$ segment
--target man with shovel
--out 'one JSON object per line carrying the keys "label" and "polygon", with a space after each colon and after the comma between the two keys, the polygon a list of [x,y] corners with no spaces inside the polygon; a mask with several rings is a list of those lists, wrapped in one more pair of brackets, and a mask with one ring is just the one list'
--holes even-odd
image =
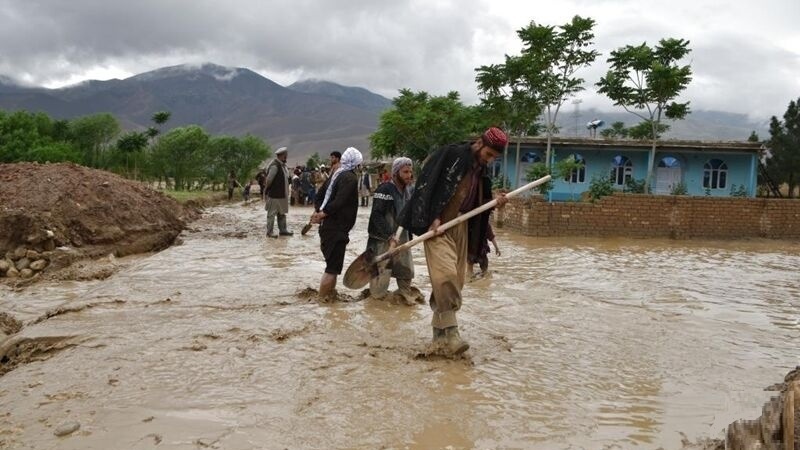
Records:
{"label": "man with shovel", "polygon": [[[373,194],[373,203],[369,221],[367,249],[374,255],[380,255],[397,245],[408,241],[408,231],[403,231],[396,241],[395,236],[398,229],[397,216],[409,199],[413,190],[411,183],[413,174],[412,169],[412,160],[406,157],[399,157],[394,160],[391,168],[392,182],[382,183]],[[424,302],[424,298],[419,290],[411,285],[414,274],[413,262],[411,253],[406,251],[398,254],[386,261],[378,264],[378,272],[370,280],[370,296],[377,299],[386,298],[391,276],[396,279],[398,289],[394,294],[403,304],[410,305]]]}
{"label": "man with shovel", "polygon": [[[432,310],[433,344],[434,349],[453,355],[461,354],[469,348],[469,344],[459,336],[456,314],[462,303],[461,292],[465,281],[469,246],[477,246],[484,242],[488,228],[490,209],[441,233],[437,232],[439,226],[492,200],[491,182],[486,166],[502,153],[507,143],[507,136],[499,128],[491,127],[472,143],[446,145],[429,156],[416,183],[414,192],[399,216],[399,223],[416,235],[421,235],[430,230],[436,232],[435,236],[424,242],[425,255],[432,287],[429,303]],[[503,193],[497,197],[497,205],[501,207],[508,201]]]}

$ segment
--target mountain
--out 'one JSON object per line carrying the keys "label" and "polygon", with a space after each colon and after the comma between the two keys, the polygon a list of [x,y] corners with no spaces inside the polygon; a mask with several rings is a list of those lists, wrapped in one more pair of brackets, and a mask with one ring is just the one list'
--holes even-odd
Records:
{"label": "mountain", "polygon": [[307,81],[295,83],[290,90],[248,69],[227,67],[211,64],[198,66],[186,65],[167,67],[125,78],[103,81],[93,80],[58,89],[21,87],[6,77],[0,78],[0,109],[42,111],[56,118],[67,119],[89,114],[108,112],[115,115],[125,129],[144,129],[151,125],[151,115],[157,111],[169,111],[171,115],[168,128],[197,123],[212,134],[243,135],[249,133],[262,137],[274,148],[289,146],[291,163],[303,161],[315,151],[324,157],[331,151],[354,146],[368,154],[368,135],[375,131],[379,114],[391,104],[389,100],[361,88],[347,87],[324,81]]}
{"label": "mountain", "polygon": [[[144,129],[152,125],[151,118],[156,111],[169,111],[171,115],[167,128],[195,124],[200,125],[210,133],[241,136],[248,133],[262,137],[274,148],[285,146],[290,148],[289,159],[291,164],[304,161],[316,151],[324,158],[331,151],[355,146],[368,156],[369,152],[368,136],[376,130],[380,113],[391,106],[390,100],[360,87],[349,87],[322,80],[306,80],[284,87],[246,68],[226,67],[208,63],[200,65],[181,65],[162,68],[123,79],[92,80],[57,89],[26,86],[0,74],[0,109],[42,111],[55,118],[66,119],[103,112],[114,114],[125,129]],[[766,117],[762,123],[753,122],[746,115],[716,111],[694,111],[684,121],[664,121],[672,127],[665,137],[706,140],[745,140],[754,129],[762,139],[768,138]],[[586,123],[594,119],[603,119],[606,127],[616,121],[622,121],[629,127],[638,122],[638,118],[624,111],[606,112],[590,110],[575,112],[565,108],[559,115],[560,136],[587,136]]]}

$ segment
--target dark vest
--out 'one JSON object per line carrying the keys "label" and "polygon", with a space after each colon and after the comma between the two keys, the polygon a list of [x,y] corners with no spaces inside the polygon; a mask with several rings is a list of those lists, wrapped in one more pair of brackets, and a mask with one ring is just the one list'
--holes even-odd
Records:
{"label": "dark vest", "polygon": [[286,198],[286,183],[285,172],[281,163],[276,159],[270,164],[277,166],[276,174],[267,192],[267,196],[271,198]]}

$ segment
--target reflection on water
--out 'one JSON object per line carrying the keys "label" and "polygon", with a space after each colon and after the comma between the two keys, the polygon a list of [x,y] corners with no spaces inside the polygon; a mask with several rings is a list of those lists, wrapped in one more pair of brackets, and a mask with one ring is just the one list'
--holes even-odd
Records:
{"label": "reflection on water", "polygon": [[[39,284],[22,291],[0,290],[0,308],[28,323],[23,336],[81,336],[83,344],[19,367],[2,378],[0,410],[14,412],[0,419],[0,429],[12,430],[0,438],[0,447],[67,448],[139,447],[159,436],[159,447],[216,446],[220,448],[611,448],[678,448],[682,431],[689,437],[718,436],[733,419],[757,417],[768,394],[762,391],[798,363],[792,344],[800,336],[796,311],[800,300],[800,243],[770,241],[720,242],[522,237],[498,230],[503,257],[490,257],[490,276],[467,285],[460,327],[472,346],[467,359],[457,361],[417,359],[430,337],[428,306],[406,307],[372,301],[319,305],[295,294],[307,287],[316,287],[323,267],[316,234],[298,235],[311,210],[297,207],[289,216],[297,235],[272,241],[264,238],[264,210],[255,204],[215,207],[183,234],[184,243],[151,256],[132,259],[124,270],[104,281]],[[365,247],[367,210],[363,208],[345,260],[349,264]],[[51,429],[66,419],[81,422],[81,432],[56,442]],[[32,324],[33,320],[56,306],[93,305]],[[430,292],[420,247],[414,251],[419,287]]]}

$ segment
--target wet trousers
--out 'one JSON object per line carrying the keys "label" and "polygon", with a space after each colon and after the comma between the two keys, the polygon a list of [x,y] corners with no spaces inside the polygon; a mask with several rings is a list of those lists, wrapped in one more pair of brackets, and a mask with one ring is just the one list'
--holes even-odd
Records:
{"label": "wet trousers", "polygon": [[467,223],[464,222],[447,230],[443,235],[429,239],[424,242],[425,255],[432,287],[432,291],[429,303],[433,313],[431,325],[435,328],[442,329],[458,325],[456,318],[456,312],[460,309],[462,302],[461,292],[464,284],[467,267],[467,244]]}

